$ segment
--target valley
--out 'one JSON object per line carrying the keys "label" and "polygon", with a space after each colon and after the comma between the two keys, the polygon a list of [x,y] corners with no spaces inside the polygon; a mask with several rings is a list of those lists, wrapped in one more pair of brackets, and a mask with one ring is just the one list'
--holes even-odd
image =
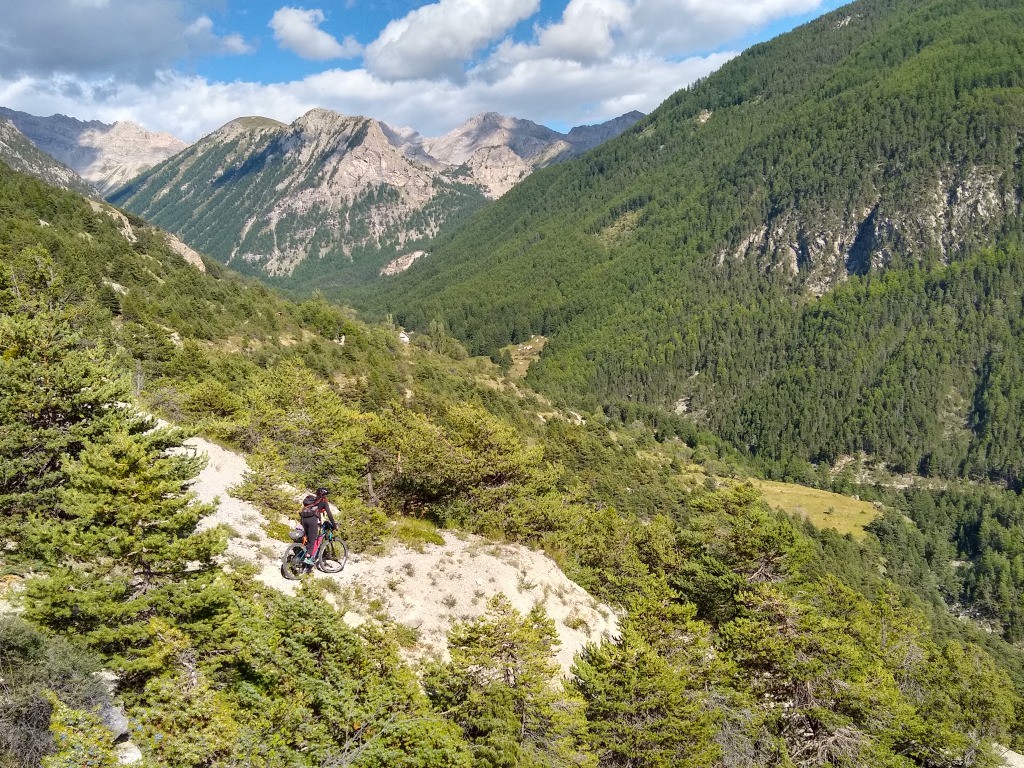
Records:
{"label": "valley", "polygon": [[489,113],[472,118],[442,137],[431,138],[369,118],[344,116],[321,108],[303,115],[290,126],[260,118],[239,118],[110,194],[108,199],[179,235],[186,243],[241,272],[272,279],[273,284],[293,291],[318,290],[334,297],[343,289],[376,281],[383,274],[396,273],[429,252],[435,240],[541,167],[564,161],[627,129],[643,116],[633,112],[603,125],[577,128],[565,135],[531,122]]}
{"label": "valley", "polygon": [[[985,768],[1016,764],[1024,747],[1024,55],[1024,6],[1003,0],[859,0],[748,49],[672,95],[654,111],[563,131],[486,111],[438,137],[317,106],[290,122],[243,115],[190,144],[134,125],[0,112],[0,768],[341,768]],[[343,571],[283,579],[280,559],[306,493],[323,486],[350,556]],[[525,64],[531,51],[505,41],[496,52]]]}

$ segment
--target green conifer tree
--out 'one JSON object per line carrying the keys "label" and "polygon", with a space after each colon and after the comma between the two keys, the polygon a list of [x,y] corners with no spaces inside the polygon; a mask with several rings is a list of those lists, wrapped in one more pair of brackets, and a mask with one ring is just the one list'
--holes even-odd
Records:
{"label": "green conifer tree", "polygon": [[89,305],[68,304],[62,283],[46,250],[37,247],[23,250],[7,264],[0,264],[0,393],[0,523],[0,540],[13,542],[19,547],[13,558],[35,558],[41,553],[26,546],[25,535],[43,521],[59,517],[59,491],[65,480],[64,460],[76,457],[86,442],[106,431],[124,415],[111,405],[126,398],[124,380],[115,373],[108,351],[86,335],[89,318]]}
{"label": "green conifer tree", "polygon": [[211,512],[211,506],[197,503],[187,486],[200,468],[203,460],[170,449],[180,442],[180,432],[163,428],[135,435],[129,426],[120,427],[100,441],[87,444],[79,459],[69,464],[70,483],[60,499],[68,520],[47,525],[40,533],[40,550],[49,542],[48,559],[55,564],[50,577],[29,582],[27,617],[51,628],[75,633],[109,656],[126,671],[147,669],[147,649],[157,634],[148,620],[159,615],[186,624],[204,619],[217,599],[215,557],[224,547],[224,533],[216,527],[197,532],[198,522]]}
{"label": "green conifer tree", "polygon": [[502,594],[491,598],[486,615],[474,621],[456,624],[449,634],[450,664],[429,667],[423,683],[435,706],[461,726],[473,749],[476,766],[501,766],[594,765],[593,756],[587,752],[584,741],[585,726],[580,698],[566,692],[554,682],[558,669],[551,658],[558,641],[554,625],[538,605],[526,616],[521,615]]}

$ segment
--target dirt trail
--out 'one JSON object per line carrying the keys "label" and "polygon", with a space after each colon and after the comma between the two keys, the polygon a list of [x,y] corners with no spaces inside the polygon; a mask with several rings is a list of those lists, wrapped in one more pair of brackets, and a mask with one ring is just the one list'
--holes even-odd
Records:
{"label": "dirt trail", "polygon": [[[408,652],[411,658],[434,653],[444,655],[447,649],[446,635],[453,622],[481,615],[490,596],[503,593],[518,610],[525,613],[540,602],[556,624],[561,644],[556,659],[562,670],[567,672],[576,653],[587,643],[615,635],[617,627],[613,612],[593,599],[585,590],[567,578],[550,558],[521,546],[495,543],[476,536],[443,531],[444,545],[424,545],[422,553],[397,545],[384,557],[352,553],[343,573],[335,575],[315,574],[316,579],[335,579],[346,591],[347,604],[355,606],[343,618],[355,626],[375,615],[408,627],[419,639]],[[265,536],[262,516],[251,504],[228,496],[227,488],[240,482],[247,467],[244,457],[198,437],[185,442],[188,449],[209,459],[192,488],[203,502],[220,501],[217,510],[203,525],[225,524],[231,531],[228,554],[244,558],[260,567],[259,577],[265,584],[293,595],[298,582],[285,580],[279,573],[279,556],[286,545]]]}

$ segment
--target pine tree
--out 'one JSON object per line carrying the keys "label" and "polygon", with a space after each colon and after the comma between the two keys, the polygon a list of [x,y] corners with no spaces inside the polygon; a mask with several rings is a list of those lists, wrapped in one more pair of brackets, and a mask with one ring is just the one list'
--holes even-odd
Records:
{"label": "pine tree", "polygon": [[25,547],[25,531],[59,516],[59,492],[66,479],[64,461],[77,456],[87,441],[103,433],[123,417],[114,404],[127,398],[123,379],[115,373],[108,350],[85,335],[89,322],[89,305],[68,304],[61,280],[55,275],[52,260],[43,248],[29,248],[0,268],[0,423],[0,539],[15,542],[21,551],[15,557],[30,558],[40,554]]}
{"label": "pine tree", "polygon": [[[722,752],[715,739],[720,714],[714,710],[724,702],[712,702],[707,690],[722,683],[721,663],[711,648],[709,627],[695,620],[693,607],[646,599],[635,606],[616,641],[588,646],[574,664],[572,687],[584,698],[591,748],[598,754],[602,768],[694,768],[712,765]],[[719,764],[732,765],[730,754]]]}
{"label": "pine tree", "polygon": [[145,670],[148,644],[155,639],[149,620],[158,614],[183,624],[204,620],[217,600],[215,556],[224,549],[224,533],[215,527],[197,531],[200,520],[211,512],[211,506],[197,503],[187,486],[200,468],[203,460],[170,449],[180,443],[180,432],[163,428],[135,435],[129,426],[122,426],[99,441],[87,444],[79,459],[69,464],[69,485],[60,498],[68,520],[39,528],[37,546],[55,566],[49,578],[33,580],[28,585],[28,618],[51,628],[74,633],[109,656],[124,670]]}
{"label": "pine tree", "polygon": [[435,706],[460,726],[473,747],[475,765],[486,766],[593,765],[583,742],[585,724],[579,699],[568,694],[553,682],[558,670],[551,657],[558,640],[553,623],[537,605],[525,617],[514,609],[506,597],[498,594],[489,601],[487,613],[479,619],[455,625],[448,636],[451,660],[447,665],[436,665],[427,670],[424,685]]}

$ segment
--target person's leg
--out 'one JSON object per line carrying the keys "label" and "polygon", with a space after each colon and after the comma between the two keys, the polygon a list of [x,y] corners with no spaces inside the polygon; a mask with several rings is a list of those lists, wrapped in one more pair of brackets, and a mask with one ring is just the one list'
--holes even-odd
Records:
{"label": "person's leg", "polygon": [[319,532],[319,525],[316,517],[301,518],[302,525],[306,539],[306,556],[305,563],[312,566],[317,539]]}

